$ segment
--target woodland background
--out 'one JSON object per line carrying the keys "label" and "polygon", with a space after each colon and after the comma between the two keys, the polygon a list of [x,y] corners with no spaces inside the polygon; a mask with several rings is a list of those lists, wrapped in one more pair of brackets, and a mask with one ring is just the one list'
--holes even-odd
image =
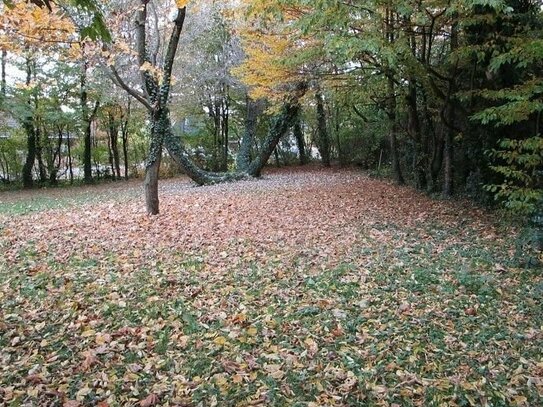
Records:
{"label": "woodland background", "polygon": [[[0,172],[4,185],[48,185],[105,178],[116,180],[149,173],[166,141],[159,140],[167,132],[152,117],[167,109],[168,132],[200,168],[214,172],[233,171],[251,173],[245,165],[256,157],[265,164],[272,155],[278,165],[318,158],[326,166],[335,161],[343,165],[352,164],[393,177],[400,184],[409,183],[424,191],[449,197],[456,191],[488,204],[496,197],[518,214],[540,213],[542,149],[541,126],[542,95],[542,10],[538,1],[465,0],[461,1],[270,1],[198,2],[177,4],[178,11],[183,10],[183,21],[175,20],[175,5],[146,2],[4,3],[0,26],[2,57]],[[221,182],[223,178],[209,176],[181,161],[181,171],[190,173],[198,183]],[[180,167],[165,155],[161,169],[163,176],[177,173]],[[177,26],[180,32],[179,45],[168,62],[167,50]],[[153,83],[168,94],[158,105],[150,92]],[[138,92],[150,103],[135,98]]]}

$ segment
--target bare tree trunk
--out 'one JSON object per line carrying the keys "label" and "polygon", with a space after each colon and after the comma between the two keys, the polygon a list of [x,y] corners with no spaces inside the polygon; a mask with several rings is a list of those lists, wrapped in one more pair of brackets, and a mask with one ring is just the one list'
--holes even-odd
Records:
{"label": "bare tree trunk", "polygon": [[88,107],[87,77],[87,62],[83,60],[81,61],[80,84],[80,105],[84,127],[84,132],[83,136],[84,140],[84,151],[83,155],[84,173],[84,182],[88,184],[92,182],[92,165],[91,124],[90,115]]}
{"label": "bare tree trunk", "polygon": [[115,166],[116,178],[119,179],[121,178],[120,161],[118,145],[118,128],[115,128],[115,132],[112,139],[112,149],[114,165]]}
{"label": "bare tree trunk", "polygon": [[339,105],[336,100],[335,103],[335,133],[336,137],[337,149],[338,160],[342,166],[345,162],[343,155],[342,147],[341,143],[340,130],[341,125],[340,120],[340,110]]}
{"label": "bare tree trunk", "polygon": [[131,109],[131,103],[129,98],[127,105],[126,115],[121,123],[121,131],[123,155],[124,171],[124,176],[125,180],[128,180],[129,173],[128,170],[129,163],[128,162],[128,126],[130,117]]}
{"label": "bare tree trunk", "polygon": [[223,145],[222,158],[222,163],[221,167],[222,171],[228,171],[228,167],[229,135],[229,101],[228,99],[229,95],[228,86],[225,87],[224,95],[222,105],[222,111],[221,128]]}
{"label": "bare tree trunk", "polygon": [[112,147],[112,139],[111,128],[108,133],[108,153],[108,158],[109,164],[111,171],[113,181],[114,180],[116,179],[116,175],[114,161]]}
{"label": "bare tree trunk", "polygon": [[295,121],[293,128],[294,137],[295,137],[298,149],[300,165],[304,165],[308,163],[308,159],[305,147],[305,141],[304,137],[302,124],[301,109],[300,109]]}
{"label": "bare tree trunk", "polygon": [[[31,188],[33,185],[33,170],[36,158],[36,138],[33,120],[33,114],[29,114],[24,119],[23,126],[25,130],[27,138],[27,154],[24,166],[22,171],[23,185],[26,188]],[[32,70],[31,59],[26,59],[26,84],[29,85],[32,79]],[[31,108],[31,99],[29,99],[27,103],[30,110]]]}
{"label": "bare tree trunk", "polygon": [[1,72],[0,77],[1,75],[0,84],[0,96],[5,97],[6,95],[6,68],[7,56],[7,52],[6,50],[2,50],[1,55],[1,69],[0,67]]}
{"label": "bare tree trunk", "polygon": [[69,131],[67,131],[67,148],[68,158],[69,174],[70,184],[73,184],[74,179],[73,168],[73,164],[71,150],[71,140]]}

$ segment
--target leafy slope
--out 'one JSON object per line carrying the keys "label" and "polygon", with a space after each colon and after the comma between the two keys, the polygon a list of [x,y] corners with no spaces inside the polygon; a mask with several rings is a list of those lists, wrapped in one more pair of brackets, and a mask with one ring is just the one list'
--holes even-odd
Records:
{"label": "leafy slope", "polygon": [[182,181],[164,183],[160,217],[146,217],[135,186],[97,200],[76,199],[71,206],[14,216],[7,208],[0,229],[1,260],[0,267],[0,398],[8,405],[203,405],[345,406],[350,405],[540,405],[543,401],[542,315],[543,283],[540,272],[513,268],[511,242],[501,236],[489,214],[462,203],[435,202],[411,190],[370,179],[356,172],[313,171],[277,172],[263,180],[196,188]]}

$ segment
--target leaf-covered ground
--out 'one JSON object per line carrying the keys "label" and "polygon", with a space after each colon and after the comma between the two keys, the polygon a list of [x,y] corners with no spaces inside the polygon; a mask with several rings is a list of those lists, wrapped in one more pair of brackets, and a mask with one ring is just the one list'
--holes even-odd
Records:
{"label": "leaf-covered ground", "polygon": [[357,172],[305,170],[273,173],[261,180],[198,188],[181,179],[162,183],[161,215],[147,218],[143,209],[140,184],[128,183],[121,187],[68,190],[30,200],[31,194],[0,196],[0,404],[18,406],[153,406],[469,406],[543,405],[543,275],[540,270],[515,267],[513,238],[489,214],[466,203],[434,201],[410,189],[375,180]]}

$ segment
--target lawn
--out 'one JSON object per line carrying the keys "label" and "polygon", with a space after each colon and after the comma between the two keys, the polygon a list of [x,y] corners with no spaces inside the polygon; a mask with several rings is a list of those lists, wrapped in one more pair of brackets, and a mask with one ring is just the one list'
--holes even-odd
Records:
{"label": "lawn", "polygon": [[464,202],[435,201],[407,187],[399,187],[352,170],[295,170],[271,172],[260,180],[196,188],[183,178],[162,182],[160,216],[146,217],[139,183],[0,195],[0,405],[15,406],[395,406],[543,406],[543,272],[534,268],[521,268],[515,256],[514,230],[503,225],[498,216]]}

